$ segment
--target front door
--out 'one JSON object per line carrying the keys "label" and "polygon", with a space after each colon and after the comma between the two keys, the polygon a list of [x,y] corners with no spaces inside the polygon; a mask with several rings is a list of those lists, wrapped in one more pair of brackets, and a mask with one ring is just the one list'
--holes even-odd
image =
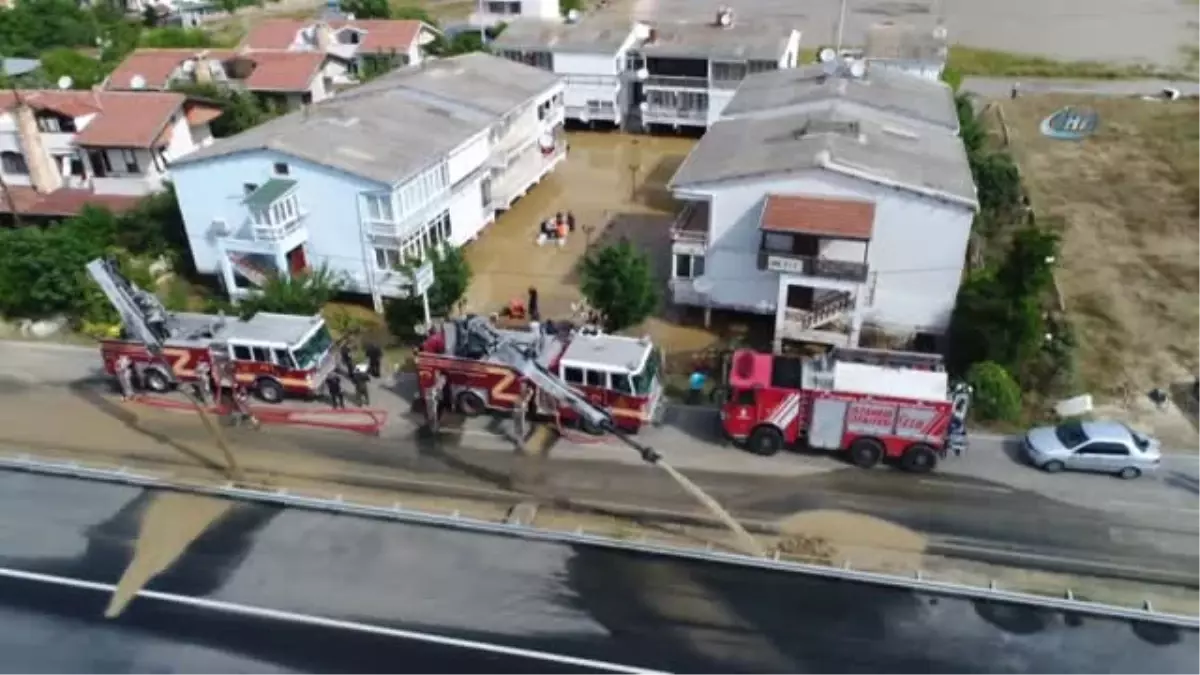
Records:
{"label": "front door", "polygon": [[288,252],[287,255],[288,270],[291,275],[296,275],[305,271],[308,267],[304,246],[300,245]]}

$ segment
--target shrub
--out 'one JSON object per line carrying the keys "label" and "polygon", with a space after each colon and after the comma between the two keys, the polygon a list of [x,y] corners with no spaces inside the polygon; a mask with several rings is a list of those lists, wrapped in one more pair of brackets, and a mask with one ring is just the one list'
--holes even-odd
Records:
{"label": "shrub", "polygon": [[1015,422],[1021,414],[1021,391],[1019,385],[1005,368],[999,364],[989,361],[973,364],[967,374],[966,380],[974,389],[972,408],[974,416],[979,420]]}

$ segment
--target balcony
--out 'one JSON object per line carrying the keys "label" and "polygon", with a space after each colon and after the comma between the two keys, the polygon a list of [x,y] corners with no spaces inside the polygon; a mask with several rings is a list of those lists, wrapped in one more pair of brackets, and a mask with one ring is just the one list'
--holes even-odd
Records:
{"label": "balcony", "polygon": [[307,214],[299,205],[296,190],[297,185],[296,181],[286,179],[272,178],[248,195],[243,203],[250,213],[250,228],[254,241],[270,243],[288,242],[302,233]]}
{"label": "balcony", "polygon": [[643,83],[643,87],[654,88],[691,89],[706,90],[710,87],[708,77],[670,76],[650,74]]}
{"label": "balcony", "polygon": [[696,202],[688,202],[677,216],[671,227],[671,238],[673,243],[684,244],[698,244],[702,247],[707,246],[711,214],[708,202],[694,201]]}
{"label": "balcony", "polygon": [[492,197],[489,209],[508,209],[516,199],[523,195],[555,166],[566,155],[566,143],[557,138],[555,148],[544,150],[539,147],[530,148],[516,158],[502,170],[498,170],[493,173],[491,192]]}
{"label": "balcony", "polygon": [[757,269],[789,274],[818,277],[862,283],[867,280],[869,269],[865,263],[835,259],[811,255],[804,255],[775,251],[759,250]]}
{"label": "balcony", "polygon": [[642,111],[642,118],[644,122],[653,123],[661,122],[666,123],[683,122],[694,122],[702,124],[708,123],[708,108],[681,108],[650,104]]}

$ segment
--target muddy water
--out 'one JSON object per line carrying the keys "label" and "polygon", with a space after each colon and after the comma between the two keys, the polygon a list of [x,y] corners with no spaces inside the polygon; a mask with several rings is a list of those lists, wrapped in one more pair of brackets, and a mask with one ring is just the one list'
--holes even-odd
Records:
{"label": "muddy water", "polygon": [[[480,239],[467,247],[467,255],[475,274],[467,299],[469,311],[496,312],[514,298],[523,300],[531,284],[539,289],[541,310],[544,316],[564,318],[570,315],[571,304],[579,301],[574,268],[590,242],[613,236],[609,225],[636,217],[639,232],[659,241],[656,258],[664,257],[671,212],[677,207],[665,192],[666,183],[696,141],[686,138],[582,132],[568,134],[569,150],[567,159],[483,233]],[[563,248],[551,243],[540,248],[534,244],[540,222],[560,211],[573,211],[579,227]]]}
{"label": "muddy water", "polygon": [[133,557],[121,578],[105,612],[105,617],[112,618],[120,615],[139,591],[156,576],[164,571],[209,527],[225,515],[233,507],[233,502],[178,493],[163,492],[156,494],[144,513]]}
{"label": "muddy water", "polygon": [[834,564],[850,563],[875,569],[894,568],[909,570],[919,568],[926,546],[926,539],[918,533],[885,520],[849,512],[826,510],[797,512],[777,522],[785,536],[790,534],[826,542],[834,543],[830,562]]}

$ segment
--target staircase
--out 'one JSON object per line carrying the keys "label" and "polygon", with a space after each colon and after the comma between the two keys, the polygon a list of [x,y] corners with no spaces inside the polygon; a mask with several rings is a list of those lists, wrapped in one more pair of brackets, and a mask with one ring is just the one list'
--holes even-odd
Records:
{"label": "staircase", "polygon": [[819,301],[811,310],[789,310],[789,314],[794,311],[802,316],[795,318],[788,316],[788,321],[793,321],[797,324],[796,328],[806,331],[820,328],[832,322],[844,314],[853,305],[853,294],[846,292],[832,294],[829,298]]}
{"label": "staircase", "polygon": [[266,284],[272,273],[257,266],[247,255],[232,253],[229,256],[230,261],[239,273],[252,283],[261,288]]}

